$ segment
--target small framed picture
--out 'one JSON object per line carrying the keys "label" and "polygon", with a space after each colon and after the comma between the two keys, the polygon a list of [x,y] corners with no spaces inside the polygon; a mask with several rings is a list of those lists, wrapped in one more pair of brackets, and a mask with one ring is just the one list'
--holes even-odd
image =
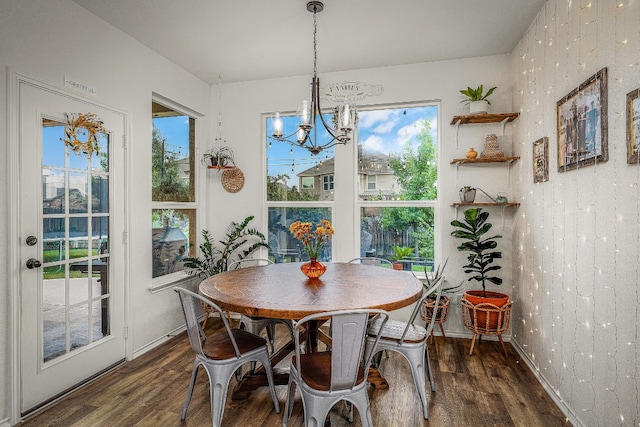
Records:
{"label": "small framed picture", "polygon": [[557,102],[558,171],[562,172],[608,160],[607,117],[607,68],[603,68],[563,98]]}
{"label": "small framed picture", "polygon": [[543,137],[533,143],[533,183],[539,183],[549,181],[549,167],[548,160],[549,156],[548,151],[548,137]]}
{"label": "small framed picture", "polygon": [[640,149],[640,88],[632,91],[627,94],[627,115],[626,119],[627,123],[626,137],[627,141],[627,163],[632,164],[636,164],[640,163],[640,159],[638,153]]}

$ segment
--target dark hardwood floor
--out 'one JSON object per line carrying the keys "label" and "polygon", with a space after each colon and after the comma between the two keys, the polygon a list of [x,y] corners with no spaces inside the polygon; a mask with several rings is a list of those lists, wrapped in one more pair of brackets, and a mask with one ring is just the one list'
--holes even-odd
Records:
{"label": "dark hardwood floor", "polygon": [[[506,343],[508,357],[504,356],[498,341],[483,341],[469,357],[470,340],[436,337],[430,345],[430,356],[436,384],[436,393],[429,393],[429,421],[424,421],[408,364],[400,355],[391,353],[379,369],[390,384],[389,390],[370,390],[372,417],[375,426],[566,426],[571,425],[549,397],[510,344]],[[62,426],[66,427],[103,426],[211,426],[208,379],[201,368],[185,423],[179,419],[190,377],[194,357],[185,332],[145,355],[123,365],[74,392],[55,404],[25,420],[20,427]],[[246,400],[233,400],[230,395],[236,380],[232,379],[222,425],[230,427],[277,426],[282,424],[282,413],[276,415],[267,387],[251,393]],[[361,426],[356,410],[354,425],[348,422],[344,406],[340,403],[330,412],[331,426]],[[290,426],[303,426],[302,407],[298,397]],[[276,386],[282,412],[286,394],[286,386]],[[216,330],[221,324],[218,319],[209,319],[207,332]],[[288,334],[278,326],[277,335],[282,342]],[[289,366],[287,359],[278,366]]]}

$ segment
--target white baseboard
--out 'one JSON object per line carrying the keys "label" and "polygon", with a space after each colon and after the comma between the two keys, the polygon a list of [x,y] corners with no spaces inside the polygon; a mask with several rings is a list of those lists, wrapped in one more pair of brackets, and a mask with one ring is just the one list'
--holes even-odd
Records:
{"label": "white baseboard", "polygon": [[0,427],[11,427],[11,423],[10,425],[9,420],[11,419],[7,418],[3,418],[5,419],[0,419]]}
{"label": "white baseboard", "polygon": [[569,408],[561,397],[556,394],[551,384],[549,384],[545,377],[541,375],[541,374],[532,361],[526,354],[517,341],[512,341],[511,343],[523,360],[547,393],[560,409],[571,424],[576,427],[586,427],[575,415],[573,411]]}

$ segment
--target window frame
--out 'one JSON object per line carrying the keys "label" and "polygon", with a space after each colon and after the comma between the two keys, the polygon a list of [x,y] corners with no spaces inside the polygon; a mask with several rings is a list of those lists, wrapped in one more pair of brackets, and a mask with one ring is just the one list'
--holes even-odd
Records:
{"label": "window frame", "polygon": [[[192,162],[193,166],[190,171],[192,182],[193,182],[191,191],[193,195],[193,201],[154,201],[150,195],[151,208],[151,212],[158,210],[190,210],[194,211],[195,225],[189,227],[193,229],[195,236],[188,236],[189,249],[193,248],[189,255],[194,256],[198,256],[198,247],[200,236],[201,222],[200,203],[202,198],[199,191],[202,174],[198,157],[198,153],[199,139],[203,132],[203,119],[204,115],[190,108],[180,104],[154,92],[151,99],[151,104],[156,103],[193,119],[193,130],[194,134],[193,139],[190,143],[193,147],[189,154],[194,158]],[[183,270],[151,278],[150,292],[156,292],[177,283],[192,279],[193,278]],[[150,263],[149,268],[149,276],[153,276],[152,267]],[[153,123],[153,112],[150,117],[152,125]],[[153,255],[151,255],[151,263],[153,262]]]}
{"label": "window frame", "polygon": [[[332,201],[297,202],[293,201],[267,201],[267,172],[269,133],[267,126],[267,119],[273,116],[273,113],[264,113],[262,118],[263,182],[264,229],[268,231],[268,210],[272,207],[327,207],[331,209],[332,223],[338,227],[333,239],[332,260],[337,261],[345,261],[357,256],[360,252],[360,213],[362,207],[402,207],[433,208],[434,216],[434,261],[436,265],[442,258],[442,208],[440,200],[441,196],[439,192],[434,200],[418,200],[414,201],[384,200],[379,201],[359,200],[358,193],[358,129],[356,128],[353,139],[345,146],[337,146],[334,155],[335,160],[334,181],[338,181],[340,185],[334,187],[335,196]],[[437,167],[437,182],[442,182],[443,159],[442,154],[442,106],[440,100],[424,100],[411,102],[375,104],[358,107],[358,111],[369,111],[376,110],[434,106],[438,110],[435,120],[438,131],[435,141],[437,149],[436,161]],[[352,206],[343,209],[342,206],[351,199]],[[340,231],[348,227],[349,222],[351,230]],[[287,113],[295,116],[295,111]]]}

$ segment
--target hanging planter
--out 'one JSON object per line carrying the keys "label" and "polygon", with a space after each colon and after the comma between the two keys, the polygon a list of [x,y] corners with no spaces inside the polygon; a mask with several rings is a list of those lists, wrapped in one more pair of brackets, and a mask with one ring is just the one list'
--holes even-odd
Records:
{"label": "hanging planter", "polygon": [[235,168],[234,156],[233,152],[230,148],[225,146],[220,147],[211,149],[206,151],[202,156],[201,160],[204,165],[211,169],[228,169]]}

